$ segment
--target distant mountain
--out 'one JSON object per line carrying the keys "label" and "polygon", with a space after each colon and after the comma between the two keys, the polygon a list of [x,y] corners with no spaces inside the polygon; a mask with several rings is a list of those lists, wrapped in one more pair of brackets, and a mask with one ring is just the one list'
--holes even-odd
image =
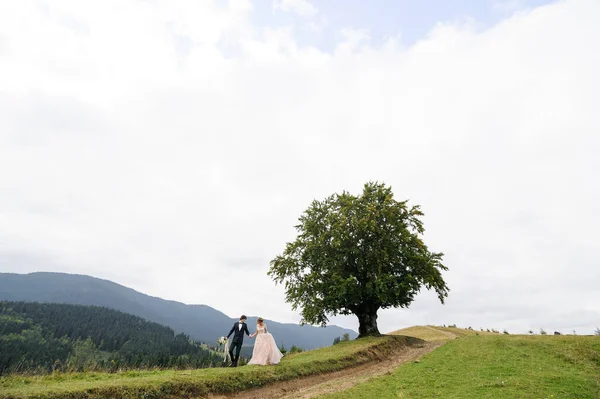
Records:
{"label": "distant mountain", "polygon": [[[148,320],[171,327],[177,333],[183,332],[194,339],[213,344],[218,337],[227,334],[232,325],[236,320],[213,308],[205,305],[187,305],[182,303],[149,296],[110,281],[82,275],[40,272],[27,274],[0,273],[0,300],[15,301],[61,303],[102,306],[138,316]],[[348,333],[352,339],[358,336],[356,332],[336,326],[329,326],[325,328],[279,323],[265,319],[278,344],[283,344],[288,348],[292,345],[310,349],[331,345],[335,338]],[[252,329],[256,322],[256,317],[249,317],[248,322]],[[246,345],[252,345],[251,341],[246,340]]]}
{"label": "distant mountain", "polygon": [[64,371],[107,370],[160,367],[165,368],[198,368],[221,364],[222,358],[196,342],[190,341],[189,337],[183,333],[176,335],[171,328],[133,315],[104,307],[53,303],[21,302],[0,301],[0,375],[9,372],[23,372],[60,370]]}

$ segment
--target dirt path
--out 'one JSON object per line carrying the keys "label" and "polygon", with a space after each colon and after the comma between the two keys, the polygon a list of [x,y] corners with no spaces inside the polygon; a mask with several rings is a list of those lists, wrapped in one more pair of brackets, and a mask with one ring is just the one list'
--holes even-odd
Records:
{"label": "dirt path", "polygon": [[209,396],[213,399],[227,399],[231,398],[242,399],[267,398],[308,399],[321,395],[345,390],[374,377],[389,374],[400,365],[407,362],[416,360],[443,344],[439,342],[425,342],[421,347],[402,347],[388,357],[379,361],[374,361],[358,366],[330,373],[318,375],[272,384],[265,387],[229,395],[219,395]]}

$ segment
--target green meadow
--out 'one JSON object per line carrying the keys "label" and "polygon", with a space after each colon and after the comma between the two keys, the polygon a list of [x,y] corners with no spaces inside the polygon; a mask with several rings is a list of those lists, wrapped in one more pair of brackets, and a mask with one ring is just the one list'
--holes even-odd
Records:
{"label": "green meadow", "polygon": [[59,373],[43,376],[22,376],[14,375],[0,378],[0,399],[34,399],[125,398],[129,399],[146,398],[183,398],[206,395],[210,393],[227,393],[259,387],[270,383],[339,370],[383,357],[400,346],[420,345],[423,341],[413,338],[396,336],[388,336],[343,342],[337,345],[316,350],[293,354],[285,357],[279,365],[273,367],[247,366],[235,368],[218,368],[187,370],[134,371],[118,373]]}
{"label": "green meadow", "polygon": [[[537,336],[486,334],[465,330],[436,328],[439,334],[429,328],[414,328],[413,335],[429,340],[442,340],[441,332],[454,332],[458,338],[449,341],[444,345],[415,362],[404,364],[390,375],[373,379],[348,390],[325,396],[330,399],[415,398],[507,398],[600,399],[600,336]],[[402,333],[411,334],[408,329]]]}
{"label": "green meadow", "polygon": [[251,366],[189,370],[134,371],[114,373],[58,373],[42,376],[11,375],[0,379],[0,399],[81,399],[186,398],[241,391],[308,376],[336,371],[368,362],[375,362],[405,347],[421,346],[424,341],[444,341],[443,345],[416,361],[404,364],[383,377],[377,377],[343,391],[323,396],[330,399],[441,398],[469,398],[600,399],[600,336],[534,336],[498,334],[444,327],[420,326],[405,329],[384,337],[348,341],[326,348],[289,355],[276,367]]}

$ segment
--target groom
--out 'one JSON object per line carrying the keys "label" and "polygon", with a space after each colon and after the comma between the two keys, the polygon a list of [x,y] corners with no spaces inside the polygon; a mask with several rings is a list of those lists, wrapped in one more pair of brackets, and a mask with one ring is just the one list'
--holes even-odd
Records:
{"label": "groom", "polygon": [[[247,326],[245,322],[247,319],[245,315],[241,315],[239,322],[235,322],[227,337],[228,339],[233,332],[233,337],[229,352],[232,363],[229,367],[237,367],[240,352],[243,342],[244,337],[244,333],[249,336],[250,336]],[[235,347],[236,350],[235,357],[233,351]]]}

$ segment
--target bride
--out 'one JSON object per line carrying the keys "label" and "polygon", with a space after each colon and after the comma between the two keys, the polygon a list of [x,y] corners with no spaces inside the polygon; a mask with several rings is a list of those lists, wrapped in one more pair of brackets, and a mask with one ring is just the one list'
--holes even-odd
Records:
{"label": "bride", "polygon": [[256,338],[251,359],[248,364],[261,365],[278,364],[283,356],[276,344],[276,343],[272,335],[267,331],[267,327],[262,318],[258,318],[256,332],[250,335],[250,337],[256,336]]}

